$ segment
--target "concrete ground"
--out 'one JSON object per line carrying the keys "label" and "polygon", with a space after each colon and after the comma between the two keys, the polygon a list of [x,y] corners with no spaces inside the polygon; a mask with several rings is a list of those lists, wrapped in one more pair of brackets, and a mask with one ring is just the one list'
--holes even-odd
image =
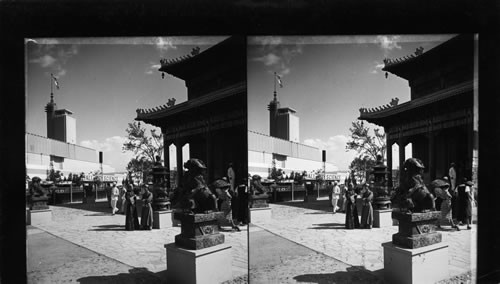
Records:
{"label": "concrete ground", "polygon": [[[326,256],[317,256],[300,262],[301,255],[297,264],[300,269],[282,264],[278,264],[268,271],[274,278],[270,279],[271,283],[344,283],[335,279],[339,272],[350,272],[354,269],[367,272],[379,280],[374,280],[365,274],[356,273],[356,275],[365,275],[356,280],[348,279],[349,283],[368,283],[383,281],[383,252],[382,243],[391,241],[392,235],[398,231],[397,226],[382,228],[346,230],[345,225],[345,214],[341,213],[333,214],[327,200],[320,200],[313,202],[291,202],[269,205],[272,209],[272,217],[268,220],[258,222],[254,224],[259,228],[282,238],[283,242],[292,242]],[[477,225],[473,224],[471,231],[462,226],[462,230],[458,232],[445,225],[440,231],[443,237],[443,242],[449,243],[449,279],[439,283],[461,283],[476,282],[472,278],[476,270],[476,255]],[[261,257],[263,261],[274,265],[278,256],[290,262],[288,249],[274,251],[275,244],[269,245],[265,242],[258,244],[257,235],[251,227],[250,232],[250,277],[258,283],[267,283],[266,274],[260,272],[267,270],[255,258],[259,257],[252,248],[258,247],[262,254],[268,253],[273,258]],[[301,276],[297,273],[305,267],[310,271],[315,271],[306,277],[294,278],[289,276]],[[325,260],[330,261],[330,266],[324,267]],[[333,259],[338,262],[328,260]]]}
{"label": "concrete ground", "polygon": [[[331,214],[327,199],[313,202],[290,202],[270,205],[272,209],[271,219],[252,224],[248,229],[242,226],[242,232],[225,232],[226,242],[232,246],[232,268],[234,280],[225,283],[248,283],[248,276],[251,283],[383,283],[383,252],[381,243],[391,241],[391,235],[397,231],[397,226],[384,228],[345,230],[344,225],[345,214],[341,213]],[[174,236],[180,233],[180,228],[176,227],[149,231],[124,231],[125,215],[110,215],[106,202],[91,206],[80,204],[53,206],[53,221],[39,226],[27,226],[28,283],[164,283],[167,266],[164,244],[174,242]],[[449,279],[439,283],[470,283],[475,270],[476,232],[478,227],[474,224],[471,230],[454,231],[444,225],[443,241],[449,243]]]}
{"label": "concrete ground", "polygon": [[[163,283],[158,279],[164,279],[167,267],[165,244],[174,242],[175,235],[180,234],[180,227],[176,227],[147,231],[128,231],[124,230],[125,216],[120,214],[112,215],[105,201],[92,207],[82,204],[77,204],[62,206],[51,206],[53,217],[52,222],[41,225],[27,227],[28,283],[65,283],[69,282],[90,283],[150,283],[150,279],[155,279],[156,283]],[[247,228],[242,226],[242,232],[225,232],[226,243],[232,245],[232,273],[235,278],[243,276],[248,273]],[[70,269],[60,268],[65,266]]]}

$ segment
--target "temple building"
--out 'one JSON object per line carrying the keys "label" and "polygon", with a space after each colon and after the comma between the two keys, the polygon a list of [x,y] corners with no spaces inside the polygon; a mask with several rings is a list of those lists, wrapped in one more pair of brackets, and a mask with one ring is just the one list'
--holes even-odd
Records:
{"label": "temple building", "polygon": [[414,54],[396,60],[384,59],[384,66],[382,70],[402,78],[408,81],[411,90],[410,100],[404,103],[398,104],[398,99],[393,99],[389,104],[371,109],[361,108],[359,119],[384,127],[387,139],[387,159],[388,169],[396,168],[392,163],[392,147],[396,144],[399,148],[399,169],[406,158],[404,148],[408,143],[412,143],[412,156],[421,159],[425,165],[424,180],[427,184],[434,179],[446,176],[451,163],[456,163],[457,179],[460,183],[463,178],[472,179],[477,185],[477,98],[478,94],[477,83],[477,52],[477,42],[473,34],[461,34],[424,53],[423,48],[418,48]]}
{"label": "temple building", "polygon": [[[165,150],[172,144],[176,146],[176,169],[183,169],[182,147],[189,143],[189,157],[200,159],[207,165],[207,177],[209,182],[226,175],[228,164],[233,163],[237,181],[247,176],[247,99],[246,76],[246,37],[232,36],[202,52],[198,48],[194,48],[190,54],[174,59],[162,59],[159,71],[170,74],[185,81],[187,89],[187,101],[177,104],[171,100],[164,105],[150,109],[137,109],[137,115],[136,120],[144,122],[160,128],[163,134]],[[164,154],[165,167],[171,170],[169,152],[167,149]],[[182,180],[183,171],[178,171],[177,181]]]}
{"label": "temple building", "polygon": [[[27,133],[25,138],[26,164],[27,175],[31,178],[37,176],[45,180],[48,174],[51,169],[61,172],[66,178],[70,173],[75,174],[94,172],[101,169],[101,165],[98,151],[94,149],[76,145],[76,119],[70,115],[74,114],[70,110],[64,109],[57,109],[52,92],[50,101],[45,108],[47,120],[47,137],[31,133]],[[102,163],[102,169],[104,173],[109,172],[114,172],[114,169],[108,165]]]}

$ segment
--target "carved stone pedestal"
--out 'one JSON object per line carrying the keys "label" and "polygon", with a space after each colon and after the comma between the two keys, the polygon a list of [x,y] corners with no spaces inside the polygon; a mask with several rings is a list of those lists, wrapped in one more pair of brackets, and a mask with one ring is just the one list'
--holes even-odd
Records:
{"label": "carved stone pedestal", "polygon": [[190,250],[182,248],[173,243],[165,245],[167,257],[167,283],[184,283],[188,284],[201,283],[220,283],[232,279],[232,267],[231,246],[226,244],[221,244],[202,249],[194,250]]}
{"label": "carved stone pedestal", "polygon": [[172,215],[172,211],[170,210],[167,210],[163,211],[153,211],[153,229],[159,229],[172,227],[172,219],[173,221]]}
{"label": "carved stone pedestal", "polygon": [[219,232],[218,227],[218,219],[224,218],[224,212],[212,212],[214,213],[202,214],[196,214],[174,213],[174,218],[180,220],[181,224],[181,234],[175,236],[175,244],[180,247],[193,250],[201,249],[217,245],[224,243],[224,235]]}
{"label": "carved stone pedestal", "polygon": [[404,248],[414,249],[434,244],[441,242],[442,238],[441,233],[436,232],[436,223],[441,214],[441,211],[435,211],[423,213],[404,213],[397,211],[392,211],[392,218],[398,220],[399,231],[391,237],[394,245]]}
{"label": "carved stone pedestal", "polygon": [[415,249],[409,249],[396,246],[392,242],[382,243],[384,250],[384,275],[385,281],[389,283],[400,284],[435,283],[449,277],[448,266],[448,245],[444,243],[439,243]]}
{"label": "carved stone pedestal", "polygon": [[271,218],[272,212],[270,207],[265,207],[263,208],[250,208],[250,222],[253,223],[261,221],[268,220]]}
{"label": "carved stone pedestal", "polygon": [[249,207],[252,208],[265,208],[269,207],[268,200],[269,196],[266,194],[263,194],[259,195],[251,195],[249,198]]}
{"label": "carved stone pedestal", "polygon": [[386,209],[380,210],[374,209],[376,210],[373,210],[374,215],[373,216],[373,227],[378,228],[387,227],[391,227],[393,226],[392,213],[392,209]]}
{"label": "carved stone pedestal", "polygon": [[52,209],[43,209],[41,210],[29,210],[28,209],[27,214],[29,214],[27,222],[29,226],[30,225],[36,226],[37,225],[45,224],[52,221]]}
{"label": "carved stone pedestal", "polygon": [[175,243],[165,245],[167,257],[167,278],[168,283],[220,283],[232,279],[232,267],[231,246],[224,244],[224,235],[218,231],[218,219],[224,218],[224,212],[216,212],[204,214],[190,214],[175,212],[173,217],[181,221],[181,234],[175,237]]}

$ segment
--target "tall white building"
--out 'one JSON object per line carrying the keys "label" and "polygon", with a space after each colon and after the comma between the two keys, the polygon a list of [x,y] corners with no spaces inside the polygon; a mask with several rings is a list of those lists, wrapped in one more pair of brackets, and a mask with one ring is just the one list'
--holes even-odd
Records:
{"label": "tall white building", "polygon": [[[27,175],[31,178],[35,176],[45,179],[51,167],[56,171],[60,171],[66,177],[71,173],[76,174],[94,172],[101,169],[99,154],[97,150],[76,145],[76,119],[71,115],[74,113],[67,109],[58,109],[53,97],[53,93],[51,93],[51,99],[45,108],[47,120],[47,137],[42,136],[30,133],[26,133],[25,139],[26,165]],[[114,168],[102,163],[102,168],[103,172],[115,172]]]}

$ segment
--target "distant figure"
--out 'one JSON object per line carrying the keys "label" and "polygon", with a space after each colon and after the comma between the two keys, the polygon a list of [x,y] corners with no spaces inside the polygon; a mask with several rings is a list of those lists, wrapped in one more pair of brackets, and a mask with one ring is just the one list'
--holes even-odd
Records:
{"label": "distant figure", "polygon": [[370,190],[368,185],[364,183],[361,197],[362,195],[362,205],[361,224],[361,228],[370,229],[372,228],[373,222],[373,209],[372,204],[374,196],[372,191]]}
{"label": "distant figure", "polygon": [[329,201],[329,206],[331,207],[333,206],[332,202],[333,190],[334,186],[333,186],[332,182],[328,182],[327,186],[326,187],[328,193]]}
{"label": "distant figure", "polygon": [[116,182],[113,182],[112,185],[110,192],[110,201],[112,209],[112,215],[116,215],[115,214],[118,210],[117,206],[116,206],[118,201],[119,195],[119,190],[116,184]]}
{"label": "distant figure", "polygon": [[346,213],[345,211],[346,217],[346,229],[350,229],[359,228],[360,226],[358,214],[356,206],[356,195],[357,195],[354,191],[354,187],[351,183],[346,193]]}
{"label": "distant figure", "polygon": [[238,211],[238,220],[240,224],[244,225],[248,224],[249,207],[248,204],[248,179],[244,178],[237,188],[239,204]]}
{"label": "distant figure", "polygon": [[337,183],[338,182],[334,182],[333,184],[332,199],[331,198],[332,204],[333,210],[334,215],[339,208],[337,205],[339,198],[340,192],[340,188]]}
{"label": "distant figure", "polygon": [[120,187],[119,185],[120,193],[121,205],[120,212],[121,214],[125,214],[126,202],[126,186],[125,188],[122,184]]}
{"label": "distant figure", "polygon": [[456,174],[455,163],[452,162],[450,165],[449,172],[448,172],[449,174],[451,190],[453,190],[453,192],[456,188],[456,180],[457,176]]}
{"label": "distant figure", "polygon": [[227,175],[230,186],[230,190],[233,191],[234,191],[235,187],[235,171],[234,171],[232,162],[231,162],[228,164]]}
{"label": "distant figure", "polygon": [[462,224],[467,225],[467,229],[471,229],[470,224],[471,224],[472,210],[472,201],[473,203],[472,189],[473,183],[464,178],[462,184],[458,185],[457,190],[458,196],[457,200],[458,206],[457,218],[461,225]]}
{"label": "distant figure", "polygon": [[136,208],[136,197],[131,187],[130,189],[127,189],[126,198],[126,220],[125,229],[128,230],[132,230],[139,229],[140,225],[138,219],[138,214]]}
{"label": "distant figure", "polygon": [[153,195],[149,190],[149,186],[145,186],[145,191],[142,196],[143,205],[141,213],[141,220],[140,224],[142,230],[151,230],[153,225],[153,213],[151,204],[153,200]]}
{"label": "distant figure", "polygon": [[223,225],[230,225],[233,230],[240,231],[240,229],[234,223],[232,216],[231,200],[232,198],[230,192],[229,194],[230,187],[229,183],[221,179],[215,181],[213,185],[216,191],[218,198],[222,201],[220,206],[220,210],[224,213],[225,220],[219,220],[219,227]]}
{"label": "distant figure", "polygon": [[451,199],[452,196],[449,191],[450,186],[446,181],[442,180],[436,180],[431,183],[431,187],[432,187],[435,194],[442,200],[441,207],[441,217],[438,221],[438,228],[441,228],[441,224],[445,221],[449,222],[452,228],[454,228],[458,231],[460,230],[458,226],[454,224],[452,216],[452,212]]}

